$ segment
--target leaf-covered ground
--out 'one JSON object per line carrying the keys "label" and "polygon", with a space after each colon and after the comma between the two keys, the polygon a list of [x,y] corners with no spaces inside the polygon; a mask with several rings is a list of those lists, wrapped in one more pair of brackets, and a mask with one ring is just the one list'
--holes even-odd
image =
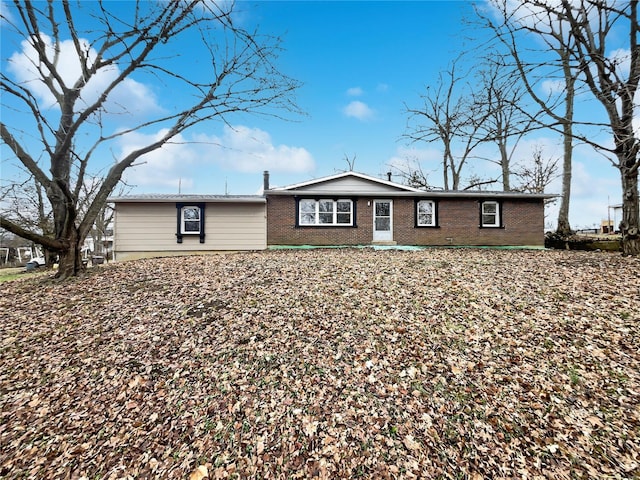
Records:
{"label": "leaf-covered ground", "polygon": [[638,478],[640,474],[640,259],[605,253],[447,249],[416,251],[333,250],[279,251],[136,261],[93,269],[86,277],[63,284],[40,278],[0,283],[0,478],[472,478]]}

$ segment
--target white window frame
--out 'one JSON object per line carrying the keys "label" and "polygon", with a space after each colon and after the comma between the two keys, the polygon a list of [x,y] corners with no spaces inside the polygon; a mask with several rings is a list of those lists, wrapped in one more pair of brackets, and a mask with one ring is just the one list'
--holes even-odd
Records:
{"label": "white window frame", "polygon": [[[326,198],[316,199],[303,198],[298,201],[298,226],[353,226],[354,222],[353,214],[354,210],[353,200],[349,199],[330,199]],[[349,206],[349,211],[338,211],[338,204],[348,204]],[[313,212],[309,209],[303,211],[302,204],[310,205],[313,201]],[[338,222],[339,217],[343,217],[349,215],[349,222]],[[313,215],[313,222],[305,221],[305,216],[310,216]]]}
{"label": "white window frame", "polygon": [[[481,210],[480,214],[481,220],[481,227],[488,228],[499,228],[501,225],[501,207],[500,202],[496,201],[482,201],[481,204]],[[489,205],[494,206],[495,208],[495,212],[486,212],[484,207]],[[490,215],[494,216],[494,222],[490,223],[485,221],[485,216],[490,216]]]}
{"label": "white window frame", "polygon": [[[436,202],[433,200],[419,200],[416,204],[416,225],[420,227],[433,227],[437,225],[436,218],[437,211],[436,206]],[[421,217],[420,206],[422,204],[431,204],[431,223],[421,223],[420,215]],[[427,213],[422,215],[428,215]]]}
{"label": "white window frame", "polygon": [[[191,205],[186,205],[181,207],[181,220],[180,225],[182,234],[191,235],[198,235],[200,234],[202,210],[199,206]],[[185,218],[185,212],[188,210],[195,210],[197,213],[197,219]],[[197,230],[186,230],[186,222],[193,222],[197,223]]]}

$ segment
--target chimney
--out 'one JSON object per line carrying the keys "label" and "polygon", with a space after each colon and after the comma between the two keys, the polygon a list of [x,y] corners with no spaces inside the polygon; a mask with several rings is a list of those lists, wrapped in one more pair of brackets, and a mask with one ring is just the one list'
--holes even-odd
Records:
{"label": "chimney", "polygon": [[263,190],[265,193],[268,189],[269,191],[269,171],[265,170],[263,174]]}
{"label": "chimney", "polygon": [[391,183],[392,179],[392,172],[390,171],[388,172],[387,173],[388,181],[390,181]]}

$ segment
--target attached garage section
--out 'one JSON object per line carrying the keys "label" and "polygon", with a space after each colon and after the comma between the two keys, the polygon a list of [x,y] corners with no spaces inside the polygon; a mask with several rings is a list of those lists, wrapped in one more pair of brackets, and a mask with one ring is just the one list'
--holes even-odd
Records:
{"label": "attached garage section", "polygon": [[116,197],[108,200],[115,204],[114,237],[114,259],[118,261],[140,258],[192,254],[204,254],[217,251],[260,250],[266,248],[266,203],[264,198],[259,196],[209,196],[177,195],[170,196],[143,196]]}

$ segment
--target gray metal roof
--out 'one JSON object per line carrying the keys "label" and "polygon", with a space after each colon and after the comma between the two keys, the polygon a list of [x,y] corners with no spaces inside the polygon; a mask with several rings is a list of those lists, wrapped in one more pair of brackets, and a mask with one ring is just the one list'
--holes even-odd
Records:
{"label": "gray metal roof", "polygon": [[130,195],[111,197],[107,199],[108,202],[117,203],[162,203],[185,202],[212,203],[266,203],[265,197],[258,195],[218,195],[196,194],[139,194],[137,195]]}

